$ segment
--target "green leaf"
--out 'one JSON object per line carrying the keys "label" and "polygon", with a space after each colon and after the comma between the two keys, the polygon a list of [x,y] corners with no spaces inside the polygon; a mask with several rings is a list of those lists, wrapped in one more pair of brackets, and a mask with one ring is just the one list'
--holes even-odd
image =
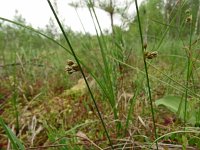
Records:
{"label": "green leaf", "polygon": [[[176,114],[177,114],[177,115],[180,119],[184,120],[184,109],[185,103],[183,99],[182,101],[182,98],[178,96],[173,96],[170,95],[166,96],[162,98],[155,101],[155,105],[157,106],[161,106],[161,105],[165,107],[172,112]],[[186,121],[191,124],[194,125],[196,124],[196,114],[195,110],[190,109],[190,107],[192,108],[191,102],[189,100],[188,104],[187,111],[188,116]]]}
{"label": "green leaf", "polygon": [[164,97],[160,99],[155,101],[156,106],[158,106],[162,105],[166,107],[171,111],[174,113],[177,113],[179,109],[179,106],[181,102],[181,97],[175,96],[168,96]]}
{"label": "green leaf", "polygon": [[2,118],[0,116],[0,125],[2,126],[11,142],[12,145],[15,150],[25,150],[25,148],[22,144],[21,142],[12,131],[4,122]]}

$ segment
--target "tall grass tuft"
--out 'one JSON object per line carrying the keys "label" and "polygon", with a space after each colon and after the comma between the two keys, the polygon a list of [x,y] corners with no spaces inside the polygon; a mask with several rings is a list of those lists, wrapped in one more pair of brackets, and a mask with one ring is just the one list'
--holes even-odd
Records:
{"label": "tall grass tuft", "polygon": [[[99,22],[93,5],[91,0],[90,0],[88,4],[88,8],[90,12],[96,32],[99,45],[102,59],[103,61],[103,67],[102,65],[103,71],[103,81],[101,82],[101,86],[100,86],[104,94],[107,98],[114,114],[114,118],[116,123],[116,128],[118,132],[118,134],[121,129],[122,128],[121,123],[118,117],[118,112],[116,98],[116,88],[115,84],[116,80],[115,76],[116,72],[114,71],[113,71],[115,67],[114,68],[114,63],[110,60],[108,59],[108,55],[112,55],[111,52],[113,50],[108,50],[108,46],[105,39]],[[95,20],[97,23],[98,27],[96,27]],[[100,34],[99,36],[98,30],[99,28]],[[109,47],[110,48],[112,49],[112,47]]]}

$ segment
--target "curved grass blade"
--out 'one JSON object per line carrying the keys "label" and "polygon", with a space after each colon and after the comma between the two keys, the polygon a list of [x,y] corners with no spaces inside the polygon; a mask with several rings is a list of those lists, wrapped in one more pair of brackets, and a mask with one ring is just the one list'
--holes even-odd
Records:
{"label": "curved grass blade", "polygon": [[6,134],[11,142],[12,145],[15,150],[25,150],[25,148],[21,142],[12,131],[4,122],[2,118],[0,116],[0,123],[4,130],[5,130]]}
{"label": "curved grass blade", "polygon": [[44,37],[48,39],[61,47],[66,51],[71,54],[70,50],[65,47],[58,42],[52,38],[46,35],[41,32],[36,30],[31,27],[24,25],[15,21],[10,20],[2,17],[0,17],[0,21],[1,20],[14,24],[18,26],[20,26],[28,30],[36,33],[43,36]]}
{"label": "curved grass blade", "polygon": [[191,131],[187,131],[183,130],[185,131],[178,131],[170,132],[159,137],[155,140],[154,141],[150,146],[150,149],[152,149],[152,146],[157,142],[167,136],[169,136],[174,134],[185,133],[183,134],[188,133],[192,133],[199,134],[200,132],[200,131],[194,131],[196,130]]}

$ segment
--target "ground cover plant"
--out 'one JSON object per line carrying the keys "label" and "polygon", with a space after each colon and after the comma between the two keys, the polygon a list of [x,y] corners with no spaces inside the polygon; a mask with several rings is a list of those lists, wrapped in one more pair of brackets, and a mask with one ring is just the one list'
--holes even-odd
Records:
{"label": "ground cover plant", "polygon": [[[199,84],[200,20],[200,2],[196,0],[180,0],[176,1],[166,0],[146,0],[139,6],[137,0],[123,2],[111,1],[96,1],[88,0],[70,4],[76,11],[80,7],[86,7],[90,13],[96,30],[96,35],[91,35],[87,33],[76,33],[67,28],[60,20],[55,4],[47,0],[56,20],[55,22],[51,19],[46,29],[34,29],[26,23],[22,16],[17,13],[13,21],[0,17],[0,48],[1,52],[0,59],[0,115],[0,149],[99,149],[103,150],[116,149],[200,149],[200,91]],[[102,31],[95,8],[99,8],[107,12],[111,20],[111,31]],[[113,16],[117,14],[121,16],[123,21],[122,26],[114,26]],[[132,3],[137,12],[129,16],[127,12]],[[55,23],[59,25],[59,33],[55,27]]]}

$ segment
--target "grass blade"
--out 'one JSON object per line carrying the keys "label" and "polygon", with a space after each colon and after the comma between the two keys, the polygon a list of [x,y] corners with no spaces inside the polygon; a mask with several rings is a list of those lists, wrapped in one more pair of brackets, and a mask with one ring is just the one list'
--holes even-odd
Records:
{"label": "grass blade", "polygon": [[[104,89],[102,89],[102,90],[107,93],[103,93],[108,96],[108,99],[111,106],[113,110],[115,120],[117,120],[116,122],[117,130],[120,130],[121,126],[121,123],[119,122],[118,115],[117,116],[118,112],[116,106],[116,100],[113,87],[113,82],[111,80],[111,76],[112,76],[110,72],[111,72],[108,59],[107,59],[105,51],[108,52],[106,44],[100,25],[99,25],[97,16],[93,7],[92,8],[92,12],[90,8],[89,9],[93,22],[94,22],[94,17],[93,19],[92,13],[93,12],[94,16],[95,14],[95,18],[98,24],[99,29],[101,34],[101,38],[99,35],[97,29],[95,25],[95,22],[94,24],[98,40],[101,52],[101,55],[103,60],[105,75],[103,76],[104,78]],[[112,65],[111,62],[110,64]]]}
{"label": "grass blade", "polygon": [[3,128],[5,131],[8,137],[11,142],[12,145],[15,150],[25,150],[25,148],[22,144],[21,142],[12,131],[4,122],[2,118],[0,116],[0,123]]}

